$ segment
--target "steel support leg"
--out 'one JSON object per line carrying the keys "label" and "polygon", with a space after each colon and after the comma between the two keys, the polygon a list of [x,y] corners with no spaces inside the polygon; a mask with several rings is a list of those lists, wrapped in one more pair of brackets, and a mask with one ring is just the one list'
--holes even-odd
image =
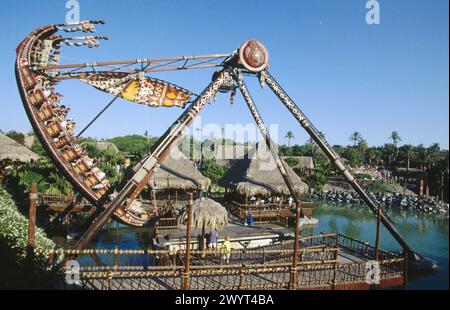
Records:
{"label": "steel support leg", "polygon": [[84,248],[98,232],[119,207],[128,206],[140,193],[154,173],[153,169],[162,162],[169,155],[171,147],[175,146],[182,137],[183,130],[190,125],[195,118],[201,111],[204,107],[217,92],[220,87],[231,74],[225,69],[220,72],[216,79],[204,90],[197,100],[192,103],[189,107],[174,123],[168,131],[159,139],[153,152],[145,159],[125,186],[121,190],[116,198],[111,202],[97,219],[83,235],[77,243],[74,248],[78,250]]}
{"label": "steel support leg", "polygon": [[299,248],[300,228],[301,206],[301,202],[298,194],[296,191],[292,181],[286,170],[285,166],[278,154],[275,145],[272,140],[265,124],[255,105],[253,100],[245,84],[239,71],[235,70],[234,74],[234,78],[260,131],[271,154],[283,179],[285,182],[296,204],[296,223],[295,238],[293,258],[291,277],[291,289],[296,289],[297,279],[298,254]]}
{"label": "steel support leg", "polygon": [[[261,71],[261,79],[266,83],[291,113],[295,117],[310,136],[319,146],[333,164],[339,169],[346,179],[374,213],[377,214],[378,210],[378,205],[370,195],[370,194],[366,192],[356,180],[355,178],[332,148],[320,134],[318,130],[313,125],[294,102],[277,82],[270,74],[267,70]],[[385,215],[382,212],[380,217],[383,224],[400,245],[409,253],[414,254],[409,258],[413,259],[422,258],[421,256],[414,252]]]}

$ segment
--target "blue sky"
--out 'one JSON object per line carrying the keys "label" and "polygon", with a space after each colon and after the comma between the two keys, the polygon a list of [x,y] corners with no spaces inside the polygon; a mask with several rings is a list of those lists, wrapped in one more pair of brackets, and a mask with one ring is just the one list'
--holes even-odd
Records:
{"label": "blue sky", "polygon": [[[331,144],[350,144],[349,137],[353,131],[360,131],[370,145],[381,145],[387,142],[391,131],[397,130],[405,143],[428,145],[435,142],[448,149],[449,125],[448,0],[442,0],[380,0],[381,12],[381,25],[368,25],[365,21],[365,0],[347,0],[273,1],[263,0],[191,1],[133,0],[129,1],[79,0],[82,19],[103,18],[107,25],[97,27],[99,34],[111,36],[99,49],[77,48],[64,48],[62,62],[67,63],[83,61],[125,59],[229,52],[239,47],[241,43],[250,38],[255,38],[263,42],[270,50],[270,70],[306,114],[326,136]],[[0,44],[0,55],[2,106],[0,110],[0,127],[3,131],[14,130],[25,131],[31,128],[22,106],[16,86],[13,68],[17,44],[34,29],[45,24],[64,22],[66,11],[64,0],[44,0],[40,1],[4,0],[0,23],[3,29]],[[85,134],[99,138],[134,133],[142,134],[147,130],[153,136],[161,135],[180,113],[180,109],[153,109],[120,100]],[[305,143],[307,135],[267,88],[262,91],[256,81],[250,80],[248,84],[266,122],[277,124],[281,143],[288,143],[284,136],[287,130],[292,130],[295,136],[294,143]],[[77,81],[60,83],[60,90],[65,96],[64,103],[72,107],[72,116],[82,127],[112,98]],[[228,95],[220,95],[218,101],[207,107],[202,114],[202,124],[250,123],[252,119],[240,96],[232,107],[228,102]],[[211,81],[212,69],[166,73],[154,75],[199,93]]]}

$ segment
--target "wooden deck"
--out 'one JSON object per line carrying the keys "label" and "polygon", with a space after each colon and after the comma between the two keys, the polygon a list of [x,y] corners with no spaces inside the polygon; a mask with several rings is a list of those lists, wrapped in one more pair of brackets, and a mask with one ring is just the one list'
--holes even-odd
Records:
{"label": "wooden deck", "polygon": [[[345,250],[338,257],[338,264],[333,277],[332,266],[328,269],[323,266],[319,268],[301,267],[297,273],[298,280],[297,289],[301,290],[363,289],[384,288],[404,285],[404,277],[401,272],[381,279],[379,285],[369,285],[366,280],[366,268],[361,268],[368,260]],[[238,290],[273,289],[289,289],[290,273],[290,266],[280,267],[261,266],[241,272],[242,265],[231,265],[216,271],[214,274],[208,274],[208,266],[206,265],[192,270],[189,283],[190,290],[219,290],[223,289]],[[103,277],[89,276],[83,277],[81,287],[65,287],[71,289],[104,290],[178,290],[182,287],[182,276],[181,271],[169,271],[156,274],[142,272],[137,276],[134,272],[118,274],[110,279]],[[393,271],[387,267],[381,270],[381,274]]]}
{"label": "wooden deck", "polygon": [[177,290],[182,288],[183,281],[187,275],[190,290],[204,289],[208,290],[275,289],[367,289],[378,287],[390,287],[404,285],[406,273],[406,261],[401,254],[380,250],[379,259],[379,284],[369,283],[367,277],[369,270],[367,265],[369,261],[373,262],[374,247],[367,243],[337,234],[326,234],[302,238],[298,259],[297,280],[292,283],[291,274],[296,272],[292,269],[293,241],[286,241],[265,248],[233,250],[228,264],[220,251],[206,252],[191,249],[191,266],[189,275],[184,273],[185,251],[101,250],[87,250],[83,252],[69,252],[77,255],[81,266],[81,282],[77,285],[63,285],[63,289],[159,290],[172,289]]}

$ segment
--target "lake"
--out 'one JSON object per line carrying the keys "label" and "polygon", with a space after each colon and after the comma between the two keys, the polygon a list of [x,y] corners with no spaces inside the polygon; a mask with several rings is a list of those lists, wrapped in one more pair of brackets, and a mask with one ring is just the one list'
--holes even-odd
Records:
{"label": "lake", "polygon": [[[447,217],[433,215],[413,213],[409,211],[400,210],[387,210],[387,214],[393,221],[398,231],[408,243],[412,249],[424,256],[437,262],[438,266],[437,271],[427,275],[423,275],[419,277],[410,277],[408,283],[407,289],[449,289],[449,221]],[[315,217],[319,219],[319,225],[313,229],[305,230],[303,234],[317,234],[322,231],[331,232],[337,232],[358,239],[368,241],[372,244],[375,244],[376,218],[367,207],[359,205],[338,204],[318,203],[316,205],[316,212]],[[381,231],[380,246],[386,250],[401,251],[400,247],[386,229],[382,226]]]}

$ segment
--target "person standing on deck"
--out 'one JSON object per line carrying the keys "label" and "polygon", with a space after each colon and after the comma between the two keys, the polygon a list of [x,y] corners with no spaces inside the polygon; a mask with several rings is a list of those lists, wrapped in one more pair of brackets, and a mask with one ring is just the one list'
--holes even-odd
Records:
{"label": "person standing on deck", "polygon": [[249,226],[253,226],[254,222],[252,213],[249,213],[246,220],[247,220],[247,223]]}
{"label": "person standing on deck", "polygon": [[229,262],[231,254],[231,243],[228,236],[225,236],[225,240],[223,244],[224,253],[223,258],[225,261],[226,259],[226,263],[229,264]]}
{"label": "person standing on deck", "polygon": [[217,249],[217,244],[218,232],[216,230],[212,230],[210,233],[209,238],[209,246],[210,250],[215,249]]}

